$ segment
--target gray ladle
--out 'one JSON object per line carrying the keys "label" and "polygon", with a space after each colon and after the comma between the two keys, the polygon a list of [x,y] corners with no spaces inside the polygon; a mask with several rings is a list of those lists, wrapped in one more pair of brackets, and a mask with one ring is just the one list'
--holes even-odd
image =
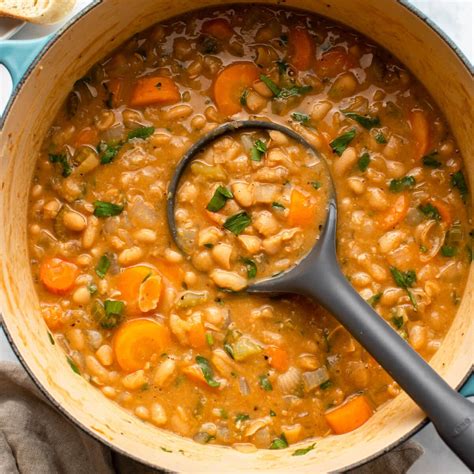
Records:
{"label": "gray ladle", "polygon": [[[326,308],[379,363],[427,415],[444,441],[470,469],[474,471],[474,405],[451,388],[355,291],[341,271],[336,257],[336,238],[337,204],[333,185],[331,180],[326,221],[319,238],[310,252],[293,268],[275,277],[265,279],[249,285],[245,291],[252,293],[293,293],[310,297]],[[308,142],[291,129],[271,122],[257,121],[236,121],[220,126],[204,136],[187,151],[178,165],[169,185],[167,205],[168,224],[175,243],[182,249],[175,222],[175,198],[181,176],[189,163],[212,142],[221,136],[245,129],[260,129],[280,131],[319,155]]]}

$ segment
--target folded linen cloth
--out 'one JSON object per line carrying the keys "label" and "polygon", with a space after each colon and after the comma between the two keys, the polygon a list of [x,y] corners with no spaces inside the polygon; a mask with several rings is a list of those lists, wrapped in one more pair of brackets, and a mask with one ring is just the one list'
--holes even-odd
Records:
{"label": "folded linen cloth", "polygon": [[[19,364],[10,362],[0,362],[0,473],[11,474],[154,474],[162,472],[148,467],[112,451],[92,438],[70,422],[49,403]],[[361,467],[350,470],[349,474],[403,474],[423,453],[422,447],[413,442],[407,442]]]}

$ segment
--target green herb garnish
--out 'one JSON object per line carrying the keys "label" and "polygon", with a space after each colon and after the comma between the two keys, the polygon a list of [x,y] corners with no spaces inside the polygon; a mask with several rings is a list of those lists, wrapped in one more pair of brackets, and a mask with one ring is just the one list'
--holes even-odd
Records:
{"label": "green herb garnish", "polygon": [[49,161],[54,164],[59,164],[62,168],[62,173],[61,173],[63,177],[67,177],[71,175],[73,168],[68,159],[67,155],[65,154],[49,154]]}
{"label": "green herb garnish", "polygon": [[235,422],[242,422],[250,419],[250,416],[248,414],[244,413],[238,413],[235,418]]}
{"label": "green herb garnish", "polygon": [[294,121],[299,122],[304,125],[306,125],[309,123],[310,119],[309,115],[302,113],[299,112],[295,112],[291,114],[291,117]]}
{"label": "green herb garnish", "polygon": [[281,88],[272,80],[267,76],[262,74],[259,79],[266,84],[275,97],[275,98],[284,100],[294,96],[303,95],[311,91],[313,87],[309,86],[298,86],[296,85],[289,88]]}
{"label": "green herb garnish", "polygon": [[380,292],[373,295],[367,300],[368,305],[369,304],[373,307],[379,302],[383,294],[383,293]]}
{"label": "green herb garnish", "polygon": [[387,142],[387,140],[384,134],[380,131],[375,135],[375,139],[377,143],[382,144],[386,144]]}
{"label": "green herb garnish", "polygon": [[233,195],[231,191],[227,188],[223,186],[218,186],[207,206],[207,210],[213,212],[217,212],[224,207],[228,199],[232,199]]}
{"label": "green herb garnish", "polygon": [[395,327],[399,330],[404,326],[404,320],[403,316],[399,316],[395,315],[391,318],[391,321]]}
{"label": "green herb garnish", "polygon": [[203,357],[198,355],[195,359],[203,374],[206,382],[209,386],[214,387],[218,387],[220,386],[220,382],[214,379],[214,374],[209,362],[206,358]]}
{"label": "green herb garnish", "polygon": [[317,181],[313,181],[310,183],[315,190],[317,190],[321,188],[322,184],[321,182]]}
{"label": "green herb garnish", "polygon": [[79,375],[80,375],[80,371],[76,364],[70,357],[66,356],[66,359],[73,372]]}
{"label": "green herb garnish", "polygon": [[252,279],[256,277],[257,273],[257,266],[254,260],[253,260],[249,258],[243,258],[242,261],[245,265],[247,269],[247,277],[248,279]]}
{"label": "green herb garnish", "polygon": [[266,143],[259,139],[255,141],[254,145],[251,149],[251,155],[250,157],[252,161],[260,162],[261,161],[264,154],[266,153],[267,149]]}
{"label": "green herb garnish", "polygon": [[390,271],[395,282],[398,286],[406,291],[413,306],[416,311],[417,307],[417,303],[415,298],[411,291],[409,290],[413,285],[416,281],[416,274],[414,270],[410,270],[405,272],[399,270],[395,267],[391,266]]}
{"label": "green herb garnish", "polygon": [[284,433],[282,433],[279,437],[274,439],[271,444],[269,448],[270,449],[283,449],[288,447],[288,442]]}
{"label": "green herb garnish", "polygon": [[324,382],[319,386],[320,389],[325,390],[331,387],[333,384],[331,380],[328,380]]}
{"label": "green herb garnish", "polygon": [[349,144],[354,138],[356,134],[356,130],[352,129],[339,136],[330,143],[330,145],[334,153],[335,153],[339,156],[343,155],[342,154]]}
{"label": "green herb garnish", "polygon": [[269,413],[271,417],[273,417],[277,416],[275,411],[274,411],[270,409],[270,412]]}
{"label": "green herb garnish", "polygon": [[364,116],[353,112],[343,112],[346,117],[350,118],[358,123],[363,127],[369,130],[374,127],[380,125],[380,119],[377,117]]}
{"label": "green herb garnish", "polygon": [[93,203],[94,205],[94,215],[101,218],[105,217],[109,217],[118,215],[124,210],[124,206],[119,205],[108,202],[98,200]]}
{"label": "green herb garnish", "polygon": [[241,105],[243,106],[247,106],[247,99],[249,92],[247,88],[245,88],[242,92],[242,93],[239,100]]}
{"label": "green herb garnish", "polygon": [[434,151],[422,157],[422,161],[424,166],[427,167],[436,168],[440,168],[442,164],[442,163],[435,158],[439,155],[437,151]]}
{"label": "green herb garnish", "polygon": [[114,327],[120,322],[122,318],[122,314],[126,304],[122,301],[114,300],[105,300],[104,305],[105,317],[100,320],[100,325],[104,328],[109,329]]}
{"label": "green herb garnish", "polygon": [[268,391],[272,391],[273,389],[273,387],[271,383],[266,374],[259,376],[259,384],[263,390]]}
{"label": "green herb garnish", "polygon": [[441,221],[441,216],[437,208],[428,202],[427,204],[421,204],[418,206],[418,210],[419,210],[426,216],[437,221]]}
{"label": "green herb garnish", "polygon": [[390,181],[389,188],[390,191],[396,193],[400,192],[408,188],[415,186],[416,182],[416,181],[415,177],[411,176],[404,176],[404,177],[397,179],[393,179]]}
{"label": "green herb garnish", "polygon": [[109,268],[111,263],[110,260],[106,254],[104,254],[99,260],[98,264],[96,265],[95,270],[96,274],[102,279],[104,278]]}
{"label": "green herb garnish", "polygon": [[214,338],[212,333],[211,332],[207,332],[206,335],[206,341],[209,346],[212,346],[214,343]]}
{"label": "green herb garnish", "polygon": [[316,443],[313,444],[305,448],[301,448],[296,450],[292,453],[292,456],[300,456],[305,455],[309,452],[315,448]]}
{"label": "green herb garnish", "polygon": [[260,76],[260,80],[268,87],[273,94],[274,96],[278,96],[280,94],[281,90],[274,81],[269,78],[268,76],[261,74]]}
{"label": "green herb garnish", "polygon": [[272,207],[278,209],[284,210],[285,208],[285,206],[278,202],[272,202]]}
{"label": "green herb garnish", "polygon": [[451,182],[452,186],[458,188],[459,191],[464,202],[465,202],[467,194],[468,194],[468,189],[466,181],[464,175],[462,171],[458,171],[453,174],[451,178]]}
{"label": "green herb garnish", "polygon": [[366,152],[362,154],[358,160],[357,164],[358,168],[361,172],[365,172],[367,169],[369,165],[371,160],[370,156],[368,152]]}
{"label": "green herb garnish", "polygon": [[107,164],[113,161],[116,156],[120,150],[123,144],[110,145],[105,143],[106,142],[101,142],[98,147],[98,149],[100,156],[100,160],[101,164]]}
{"label": "green herb garnish", "polygon": [[280,76],[286,73],[289,67],[288,63],[282,60],[277,60],[276,62]]}
{"label": "green herb garnish", "polygon": [[234,235],[238,235],[242,233],[246,227],[248,227],[251,223],[251,219],[250,215],[246,211],[242,211],[228,218],[224,223],[224,228],[228,230],[234,234]]}
{"label": "green herb garnish", "polygon": [[154,133],[155,129],[156,128],[152,126],[148,127],[143,126],[145,127],[139,127],[135,129],[130,131],[127,136],[128,140],[134,139],[136,138],[141,139],[145,139],[149,137]]}
{"label": "green herb garnish", "polygon": [[457,252],[457,248],[455,246],[447,245],[443,245],[441,248],[441,254],[445,257],[451,257],[455,256]]}

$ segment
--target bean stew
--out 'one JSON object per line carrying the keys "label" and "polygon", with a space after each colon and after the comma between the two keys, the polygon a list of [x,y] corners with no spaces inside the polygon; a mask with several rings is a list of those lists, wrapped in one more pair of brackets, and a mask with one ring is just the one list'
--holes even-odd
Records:
{"label": "bean stew", "polygon": [[216,140],[187,170],[179,187],[176,219],[187,253],[181,252],[173,243],[165,220],[168,183],[183,153],[205,133],[232,119],[270,120],[288,126],[303,136],[330,166],[338,201],[338,259],[348,280],[386,322],[428,360],[437,350],[455,315],[465,285],[472,256],[473,231],[462,158],[445,119],[421,84],[394,58],[364,36],[319,16],[288,9],[258,6],[239,6],[195,12],[158,24],[131,38],[77,81],[55,119],[39,153],[30,192],[28,222],[31,268],[51,342],[61,346],[71,369],[136,417],[199,442],[229,445],[246,452],[259,448],[280,449],[308,438],[308,447],[292,452],[299,456],[314,448],[317,437],[350,432],[365,423],[380,406],[400,393],[399,387],[331,315],[313,302],[298,296],[255,296],[241,291],[252,279],[274,275],[295,265],[313,245],[325,216],[324,204],[329,184],[320,160],[285,135],[276,132],[244,131]]}

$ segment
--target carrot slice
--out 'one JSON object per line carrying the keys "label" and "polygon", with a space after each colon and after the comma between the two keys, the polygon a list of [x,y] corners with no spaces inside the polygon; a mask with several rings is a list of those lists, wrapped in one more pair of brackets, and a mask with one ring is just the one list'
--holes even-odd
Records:
{"label": "carrot slice", "polygon": [[98,142],[98,134],[97,130],[94,129],[89,127],[86,127],[79,132],[75,139],[74,143],[76,147],[79,146],[88,144],[91,145],[96,146]]}
{"label": "carrot slice", "polygon": [[182,268],[177,264],[172,263],[167,261],[163,259],[157,259],[153,261],[153,262],[156,267],[165,280],[170,284],[176,288],[181,288],[183,282],[184,276],[184,272]]}
{"label": "carrot slice", "polygon": [[183,368],[182,371],[190,380],[203,386],[209,388],[213,388],[208,385],[206,381],[203,373],[199,366],[196,364],[192,364],[194,365],[190,365]]}
{"label": "carrot slice", "polygon": [[218,39],[223,40],[229,39],[233,34],[233,30],[230,24],[227,20],[220,18],[208,20],[202,24],[202,33],[209,36],[212,36]]}
{"label": "carrot slice", "polygon": [[129,267],[124,269],[117,275],[116,280],[117,289],[120,291],[121,295],[120,299],[126,302],[127,313],[132,314],[140,313],[140,310],[138,302],[141,284],[149,277],[150,277],[156,273],[153,268],[143,265],[136,265],[138,266]]}
{"label": "carrot slice", "polygon": [[298,226],[305,227],[313,223],[316,215],[316,205],[309,200],[308,195],[303,193],[297,189],[293,189],[291,195],[289,212],[288,217],[288,224],[292,226]]}
{"label": "carrot slice", "polygon": [[440,215],[443,222],[445,222],[448,227],[452,226],[453,219],[450,206],[445,202],[440,199],[432,198],[428,201],[435,207],[436,207]]}
{"label": "carrot slice", "polygon": [[60,306],[55,304],[56,305],[47,305],[41,307],[41,313],[45,322],[49,329],[53,331],[57,330],[63,326],[63,323],[61,317],[63,312]]}
{"label": "carrot slice", "polygon": [[122,369],[128,372],[132,372],[143,368],[153,355],[158,355],[162,353],[170,343],[170,334],[168,328],[162,324],[156,321],[148,319],[133,319],[121,325],[114,335],[113,342],[113,348],[117,362]]}
{"label": "carrot slice", "polygon": [[244,90],[252,85],[259,77],[259,70],[255,64],[248,62],[235,63],[227,67],[219,73],[214,83],[214,98],[219,111],[226,116],[230,116],[235,114],[242,110],[242,106],[240,100],[242,94]]}
{"label": "carrot slice", "polygon": [[429,124],[427,118],[425,114],[422,110],[412,110],[409,115],[409,121],[411,126],[413,137],[415,141],[415,160],[419,160],[426,154],[428,150],[430,130],[429,132]]}
{"label": "carrot slice", "polygon": [[139,288],[138,303],[139,310],[143,312],[147,312],[156,309],[160,300],[162,289],[162,278],[158,275],[154,275],[147,278],[142,282]]}
{"label": "carrot slice", "polygon": [[395,201],[395,202],[388,212],[383,218],[381,222],[382,229],[385,230],[392,228],[403,220],[406,216],[409,209],[410,200],[407,194],[400,194]]}
{"label": "carrot slice", "polygon": [[265,351],[266,355],[269,357],[269,361],[270,366],[274,368],[280,372],[287,372],[289,365],[289,359],[287,351],[277,346],[268,346]]}
{"label": "carrot slice", "polygon": [[349,399],[341,405],[325,414],[325,418],[328,424],[335,434],[340,434],[346,433],[356,429],[362,425],[372,416],[373,412],[372,408],[366,396],[364,395],[359,395]]}
{"label": "carrot slice", "polygon": [[157,104],[164,105],[174,104],[180,100],[180,93],[178,88],[173,80],[167,77],[159,76],[151,76],[138,79],[132,91],[130,102],[130,105],[139,107]]}
{"label": "carrot slice", "polygon": [[206,342],[205,331],[204,327],[202,323],[194,323],[189,329],[187,333],[188,337],[188,341],[190,346],[196,349],[202,348],[206,346]]}
{"label": "carrot slice", "polygon": [[356,66],[356,62],[354,57],[348,53],[342,48],[337,47],[330,50],[323,54],[321,58],[316,63],[316,72],[321,77],[334,77],[341,73],[346,71]]}
{"label": "carrot slice", "polygon": [[303,71],[309,69],[313,62],[315,55],[315,45],[313,39],[306,29],[299,27],[289,29],[288,40],[288,48],[289,52],[288,57],[289,62],[299,71]]}
{"label": "carrot slice", "polygon": [[73,288],[76,279],[79,273],[78,267],[73,263],[57,257],[44,259],[40,267],[40,279],[48,291],[57,294],[62,294],[66,293]]}

